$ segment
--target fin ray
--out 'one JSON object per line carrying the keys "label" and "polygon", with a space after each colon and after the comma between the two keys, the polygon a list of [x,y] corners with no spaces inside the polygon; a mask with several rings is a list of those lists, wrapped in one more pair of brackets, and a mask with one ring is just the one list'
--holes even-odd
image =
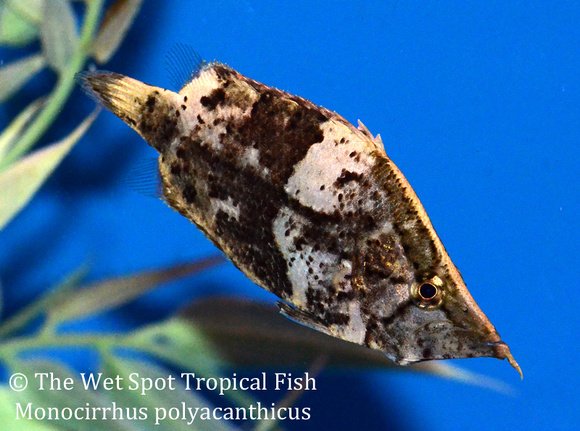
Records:
{"label": "fin ray", "polygon": [[135,129],[142,111],[142,106],[144,102],[143,97],[151,92],[155,88],[141,82],[118,73],[97,70],[97,71],[82,72],[77,75],[77,79],[81,84],[85,92],[90,96],[122,119]]}
{"label": "fin ray", "polygon": [[121,177],[121,182],[134,192],[146,197],[164,200],[161,178],[158,168],[158,159],[156,158],[147,157],[138,161],[135,165],[129,168],[125,175]]}
{"label": "fin ray", "polygon": [[179,91],[193,79],[198,76],[203,67],[207,64],[195,49],[191,46],[185,43],[176,43],[165,56],[165,65],[174,90]]}
{"label": "fin ray", "polygon": [[132,78],[116,73],[104,71],[90,71],[77,74],[77,79],[81,84],[84,90],[99,103],[105,106],[137,132],[153,147],[161,152],[170,144],[172,137],[176,134],[178,125],[178,115],[175,114],[177,93],[171,92],[158,87],[152,86]]}
{"label": "fin ray", "polygon": [[331,335],[327,327],[317,320],[316,317],[306,311],[300,309],[286,302],[278,301],[277,305],[278,305],[281,314],[290,320],[294,321],[296,323],[326,334]]}

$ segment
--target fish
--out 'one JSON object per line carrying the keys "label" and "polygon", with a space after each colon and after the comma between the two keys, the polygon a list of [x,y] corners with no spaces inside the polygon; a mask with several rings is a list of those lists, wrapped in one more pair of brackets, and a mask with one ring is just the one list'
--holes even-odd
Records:
{"label": "fish", "polygon": [[360,121],[356,127],[339,114],[299,97],[249,78],[220,62],[202,63],[178,92],[154,86],[121,74],[105,71],[83,72],[78,78],[84,90],[136,131],[157,152],[163,199],[178,212],[190,220],[253,282],[277,296],[280,312],[291,320],[334,337],[381,351],[391,360],[401,365],[436,359],[487,357],[506,359],[524,377],[509,348],[469,292],[460,273],[451,260],[413,188],[388,156],[380,135],[374,136]]}

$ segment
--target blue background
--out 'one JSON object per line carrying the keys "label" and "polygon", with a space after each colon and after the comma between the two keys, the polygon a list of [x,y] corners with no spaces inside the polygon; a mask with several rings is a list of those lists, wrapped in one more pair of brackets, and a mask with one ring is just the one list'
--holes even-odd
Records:
{"label": "blue background", "polygon": [[[509,344],[526,377],[522,383],[507,363],[485,358],[452,362],[462,367],[506,381],[516,389],[513,396],[430,377],[384,372],[365,373],[353,371],[323,374],[318,392],[306,394],[300,404],[313,407],[313,421],[287,429],[423,429],[446,430],[483,429],[579,429],[578,373],[578,141],[580,137],[580,3],[571,1],[518,2],[322,1],[268,2],[267,1],[147,1],[123,46],[107,68],[163,87],[172,85],[163,57],[176,43],[187,42],[208,59],[219,59],[250,77],[307,98],[338,112],[354,123],[359,117],[373,133],[381,133],[387,152],[410,180],[474,297]],[[122,178],[155,155],[140,138],[110,113],[104,113],[31,204],[0,235],[0,273],[9,314],[26,304],[84,261],[91,261],[91,280],[188,261],[214,253],[214,248],[189,222],[157,200],[132,192]],[[99,328],[116,329],[166,316],[192,298],[221,292],[274,301],[229,264],[148,295],[120,313],[98,320]],[[93,103],[77,91],[57,124],[43,141],[60,139],[90,110]],[[2,124],[41,88],[50,88],[51,74],[42,74],[42,81],[27,87],[21,98],[3,110]]]}

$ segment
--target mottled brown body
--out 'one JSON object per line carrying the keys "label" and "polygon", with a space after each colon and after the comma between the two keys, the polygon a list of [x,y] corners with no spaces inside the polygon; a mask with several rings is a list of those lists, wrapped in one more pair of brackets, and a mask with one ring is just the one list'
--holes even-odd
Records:
{"label": "mottled brown body", "polygon": [[221,64],[208,65],[178,93],[152,87],[121,75],[98,72],[85,76],[85,86],[160,152],[159,165],[166,202],[196,224],[251,279],[282,299],[281,311],[295,320],[337,337],[384,351],[392,359],[402,364],[428,359],[483,356],[506,358],[517,367],[506,345],[473,300],[435,232],[419,200],[400,171],[387,156],[379,139],[373,138],[363,125],[356,128],[338,115],[308,101],[253,81]]}

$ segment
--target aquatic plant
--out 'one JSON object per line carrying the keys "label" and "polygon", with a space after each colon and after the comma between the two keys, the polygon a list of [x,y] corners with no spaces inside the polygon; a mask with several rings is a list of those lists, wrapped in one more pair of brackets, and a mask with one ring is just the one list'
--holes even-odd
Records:
{"label": "aquatic plant", "polygon": [[106,63],[116,51],[140,6],[141,1],[116,1],[100,21],[104,0],[87,0],[81,26],[77,28],[77,21],[71,2],[64,0],[45,1],[39,0],[22,2],[11,0],[4,0],[0,5],[0,45],[16,47],[25,46],[40,38],[41,51],[4,65],[0,69],[0,102],[4,102],[17,94],[18,90],[44,68],[50,68],[57,76],[56,83],[50,94],[41,96],[22,111],[5,129],[0,136],[0,188],[2,192],[0,203],[0,229],[4,227],[26,204],[54,169],[78,141],[95,119],[96,112],[87,117],[77,128],[60,141],[31,153],[31,149],[36,145],[60,113],[75,85],[75,74],[81,70],[89,58],[100,64]]}

